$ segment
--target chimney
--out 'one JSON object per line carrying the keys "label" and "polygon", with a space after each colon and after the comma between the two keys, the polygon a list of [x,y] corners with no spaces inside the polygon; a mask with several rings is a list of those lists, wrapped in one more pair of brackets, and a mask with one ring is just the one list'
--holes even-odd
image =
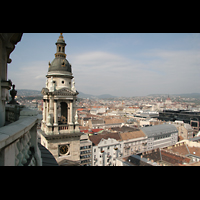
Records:
{"label": "chimney", "polygon": [[141,155],[141,158],[143,158],[143,155]]}
{"label": "chimney", "polygon": [[150,159],[151,158],[147,158],[148,162]]}
{"label": "chimney", "polygon": [[154,161],[152,158],[151,160],[152,164]]}

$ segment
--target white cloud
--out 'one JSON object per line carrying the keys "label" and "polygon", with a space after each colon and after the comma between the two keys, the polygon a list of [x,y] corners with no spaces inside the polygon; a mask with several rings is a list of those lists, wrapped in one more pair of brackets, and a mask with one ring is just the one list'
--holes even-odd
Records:
{"label": "white cloud", "polygon": [[[107,93],[118,96],[123,96],[146,95],[152,93],[168,93],[170,94],[175,93],[198,92],[200,91],[200,74],[199,70],[200,60],[200,56],[199,52],[194,50],[190,51],[172,51],[156,49],[153,49],[131,58],[127,58],[123,56],[109,52],[99,51],[87,52],[80,54],[74,54],[67,58],[72,65],[73,74],[75,78],[77,90],[85,93],[98,95]],[[16,85],[16,89],[31,89],[40,90],[45,86],[46,76],[48,69],[48,61],[36,61],[34,62],[20,63],[22,64],[17,71],[8,68],[8,79],[11,79]]]}
{"label": "white cloud", "polygon": [[199,84],[199,79],[196,78],[200,75],[198,68],[199,68],[200,60],[199,52],[195,51],[177,51],[157,50],[159,49],[149,51],[139,56],[141,59],[129,59],[122,56],[106,52],[88,52],[79,55],[75,55],[70,58],[72,62],[73,71],[77,82],[77,88],[79,87],[81,92],[82,91],[95,94],[109,93],[115,95],[123,95],[127,96],[138,95],[146,95],[152,93],[178,93],[200,91]]}
{"label": "white cloud", "polygon": [[8,78],[11,79],[12,82],[16,84],[16,89],[28,89],[41,90],[45,85],[46,76],[48,68],[48,62],[44,61],[36,61],[34,62],[22,63],[22,64],[17,71],[8,69]]}

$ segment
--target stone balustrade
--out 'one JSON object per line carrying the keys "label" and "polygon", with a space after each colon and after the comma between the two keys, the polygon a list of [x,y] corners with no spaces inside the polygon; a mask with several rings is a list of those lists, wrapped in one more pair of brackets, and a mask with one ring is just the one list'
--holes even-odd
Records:
{"label": "stone balustrade", "polygon": [[59,125],[58,128],[59,126],[59,130],[68,130],[68,125]]}
{"label": "stone balustrade", "polygon": [[37,130],[38,117],[35,113],[32,117],[29,111],[28,115],[24,114],[24,115],[20,113],[20,119],[6,126],[1,127],[0,130],[0,166],[41,166],[42,162],[41,153],[38,147]]}

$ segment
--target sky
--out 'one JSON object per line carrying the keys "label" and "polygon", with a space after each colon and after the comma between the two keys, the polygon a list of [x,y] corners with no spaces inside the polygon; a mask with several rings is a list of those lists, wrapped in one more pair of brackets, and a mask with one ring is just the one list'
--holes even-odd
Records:
{"label": "sky", "polygon": [[[74,76],[77,90],[84,93],[94,95],[109,94],[115,96],[133,97],[134,96],[145,96],[151,94],[169,94],[196,93],[200,93],[200,33],[62,33],[67,45],[65,49],[66,58],[72,66],[72,72]],[[56,49],[56,41],[61,33],[24,33],[20,42],[15,46],[15,50],[11,53],[10,57],[12,61],[8,66],[8,78],[16,85],[16,89],[26,89],[41,90],[45,87],[46,77],[48,70],[48,61],[52,62],[55,57]]]}

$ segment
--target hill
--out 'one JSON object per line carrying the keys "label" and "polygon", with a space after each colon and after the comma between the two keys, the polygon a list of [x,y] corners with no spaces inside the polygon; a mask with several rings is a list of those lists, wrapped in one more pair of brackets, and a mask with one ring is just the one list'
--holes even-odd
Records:
{"label": "hill", "polygon": [[[169,94],[169,97],[170,96],[179,96],[185,98],[200,98],[200,93],[187,93],[183,94]],[[163,96],[167,97],[168,96],[168,94],[150,94],[146,96]]]}
{"label": "hill", "polygon": [[35,90],[21,89],[17,89],[17,96],[42,96],[41,91]]}
{"label": "hill", "polygon": [[[19,89],[17,89],[17,95],[20,96],[42,96],[41,91],[37,90],[20,89]],[[86,94],[82,92],[79,92],[78,98],[100,98],[98,99],[105,98],[114,98],[116,97],[109,94],[96,95]]]}

